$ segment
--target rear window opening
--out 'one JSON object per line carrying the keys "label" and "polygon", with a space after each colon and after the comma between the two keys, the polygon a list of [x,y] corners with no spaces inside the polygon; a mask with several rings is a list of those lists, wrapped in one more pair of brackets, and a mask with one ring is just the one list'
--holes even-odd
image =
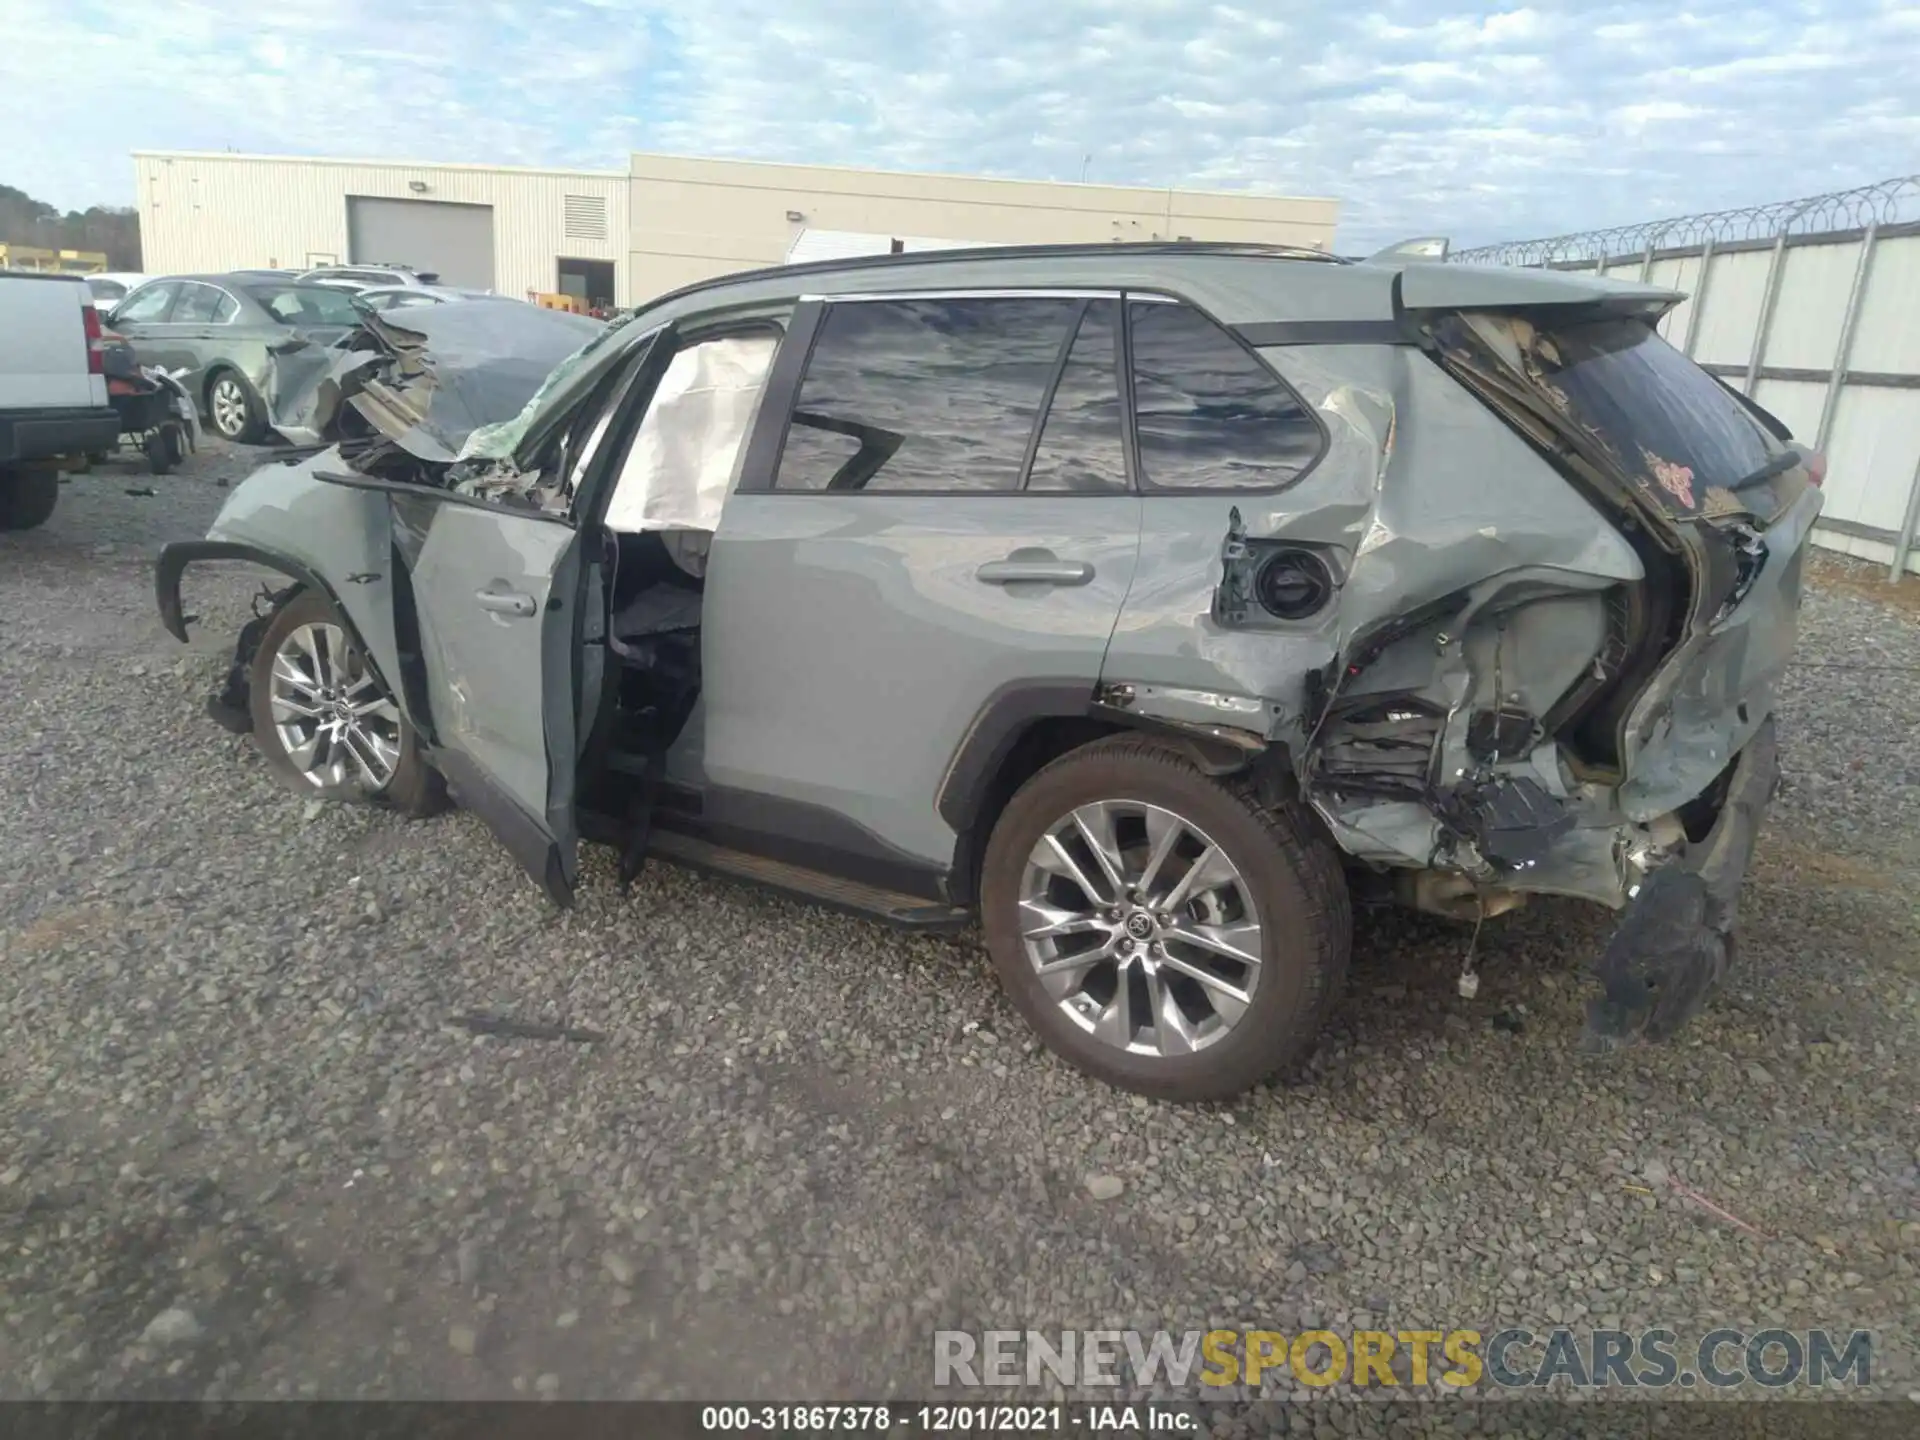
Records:
{"label": "rear window opening", "polygon": [[1673,518],[1774,517],[1807,485],[1798,454],[1760,422],[1744,400],[1663,339],[1645,319],[1613,317],[1544,326],[1521,316],[1470,316],[1466,322],[1510,356],[1517,350],[1524,372],[1571,422],[1598,439],[1647,498]]}

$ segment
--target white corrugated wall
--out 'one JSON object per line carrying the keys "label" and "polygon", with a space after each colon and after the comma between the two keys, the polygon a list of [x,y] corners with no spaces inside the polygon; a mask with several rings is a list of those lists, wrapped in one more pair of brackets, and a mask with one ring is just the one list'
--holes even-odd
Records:
{"label": "white corrugated wall", "polygon": [[558,289],[556,260],[561,257],[614,261],[617,300],[628,303],[628,180],[625,174],[270,157],[135,152],[144,270],[156,274],[266,267],[294,267],[348,260],[347,197],[352,195],[487,205],[493,209],[496,291],[519,296]]}

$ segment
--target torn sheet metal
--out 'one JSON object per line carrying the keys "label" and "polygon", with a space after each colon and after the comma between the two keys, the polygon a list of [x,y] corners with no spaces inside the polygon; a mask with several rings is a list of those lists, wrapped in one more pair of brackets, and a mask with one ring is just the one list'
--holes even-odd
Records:
{"label": "torn sheet metal", "polygon": [[409,309],[403,322],[385,315],[370,316],[367,326],[393,357],[393,363],[365,381],[350,403],[385,437],[430,464],[452,464],[475,429],[519,414],[558,365],[604,331],[603,323],[567,312],[526,305],[473,300]]}
{"label": "torn sheet metal", "polygon": [[1769,718],[1739,757],[1716,823],[1704,841],[1681,860],[1654,871],[1636,893],[1595,969],[1604,991],[1589,1007],[1585,1044],[1590,1049],[1612,1049],[1637,1041],[1667,1039],[1691,1018],[1733,961],[1738,894],[1755,850],[1761,820],[1778,784],[1780,770],[1774,722]]}
{"label": "torn sheet metal", "polygon": [[332,345],[293,343],[275,350],[267,392],[274,428],[294,443],[326,443],[378,435],[428,465],[450,466],[475,430],[517,416],[561,362],[608,329],[600,321],[514,302],[473,300],[407,308],[400,316],[369,314],[362,328]]}
{"label": "torn sheet metal", "polygon": [[[1237,722],[1288,754],[1302,793],[1348,856],[1382,868],[1461,876],[1481,894],[1558,893],[1620,907],[1664,859],[1673,810],[1706,789],[1733,750],[1648,770],[1649,796],[1589,771],[1558,736],[1567,716],[1625,670],[1628,594],[1654,581],[1632,542],[1491,409],[1418,351],[1400,347],[1341,353],[1335,368],[1310,349],[1268,350],[1268,357],[1316,410],[1332,441],[1320,463],[1281,496],[1156,499],[1162,514],[1143,536],[1140,573],[1109,646],[1105,688],[1129,692],[1132,712],[1178,725],[1221,720],[1221,701],[1245,707]],[[1262,590],[1262,566],[1296,552],[1318,557],[1336,593],[1319,609],[1297,575],[1277,603]],[[1734,696],[1701,693],[1696,732],[1710,745],[1746,741],[1718,727],[1745,724]],[[1776,625],[1763,569],[1750,582],[1741,611]],[[1780,607],[1798,597],[1783,574]],[[1197,552],[1206,534],[1216,537],[1204,562]],[[1757,702],[1748,713],[1757,727],[1768,708]],[[1658,726],[1656,740],[1685,748]],[[1665,782],[1684,773],[1684,795]]]}

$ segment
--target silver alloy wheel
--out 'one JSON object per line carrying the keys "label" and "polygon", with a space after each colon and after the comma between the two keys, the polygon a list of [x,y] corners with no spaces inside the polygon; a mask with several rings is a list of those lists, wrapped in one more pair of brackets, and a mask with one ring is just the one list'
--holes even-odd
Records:
{"label": "silver alloy wheel", "polygon": [[235,439],[245,431],[248,418],[247,397],[238,380],[229,375],[223,375],[215,381],[210,394],[210,409],[214,426],[224,438]]}
{"label": "silver alloy wheel", "polygon": [[401,720],[397,707],[379,690],[361,655],[339,625],[313,622],[291,630],[274,654],[270,676],[269,700],[276,738],[291,763],[311,784],[322,789],[353,785],[370,794],[384,790],[392,780],[400,758]]}
{"label": "silver alloy wheel", "polygon": [[1245,1014],[1260,980],[1262,928],[1250,886],[1223,849],[1197,826],[1165,808],[1137,801],[1107,800],[1081,805],[1044,833],[1028,857],[1020,889],[1020,928],[1027,958],[1050,996],[1074,1023],[1094,1038],[1132,1053],[1165,1057],[1195,1052],[1223,1038]]}

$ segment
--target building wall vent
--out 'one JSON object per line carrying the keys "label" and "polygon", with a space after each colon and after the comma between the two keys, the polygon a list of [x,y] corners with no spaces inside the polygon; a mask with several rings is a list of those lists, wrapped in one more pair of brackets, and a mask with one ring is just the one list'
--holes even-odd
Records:
{"label": "building wall vent", "polygon": [[608,235],[608,227],[605,198],[600,196],[569,195],[564,196],[564,233],[567,238],[604,241]]}

